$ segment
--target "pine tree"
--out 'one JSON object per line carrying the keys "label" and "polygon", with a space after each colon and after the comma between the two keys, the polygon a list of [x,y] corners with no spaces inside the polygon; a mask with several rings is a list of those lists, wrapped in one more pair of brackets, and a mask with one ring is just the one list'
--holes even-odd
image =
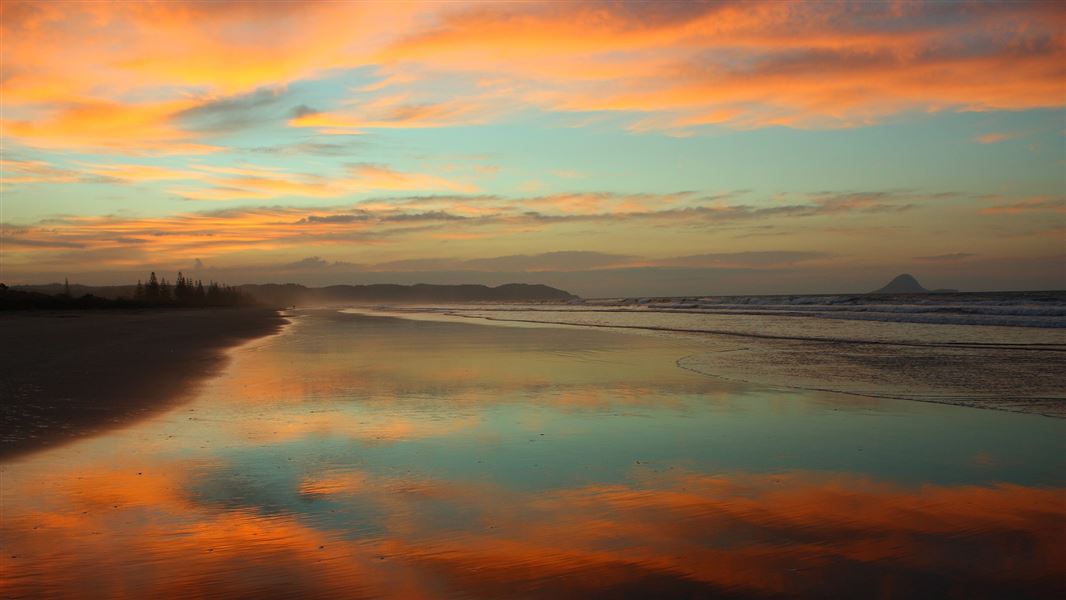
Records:
{"label": "pine tree", "polygon": [[187,283],[182,272],[179,271],[177,277],[175,284],[174,293],[175,298],[182,303],[187,297],[187,290],[188,292]]}
{"label": "pine tree", "polygon": [[159,285],[159,295],[162,300],[167,301],[171,300],[172,296],[171,291],[171,287],[164,276]]}
{"label": "pine tree", "polygon": [[150,300],[157,300],[160,296],[160,285],[154,271],[150,273],[149,280],[145,290],[146,298]]}
{"label": "pine tree", "polygon": [[142,280],[138,280],[134,293],[134,299],[140,301],[145,299],[145,288],[141,281]]}
{"label": "pine tree", "polygon": [[64,283],[64,287],[63,296],[68,298],[71,297],[70,290],[69,282],[68,278],[65,278]]}

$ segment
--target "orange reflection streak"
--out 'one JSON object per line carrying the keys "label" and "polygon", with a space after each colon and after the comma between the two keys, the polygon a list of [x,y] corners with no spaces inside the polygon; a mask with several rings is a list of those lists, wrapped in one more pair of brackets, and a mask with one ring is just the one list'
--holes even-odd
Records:
{"label": "orange reflection streak", "polygon": [[[293,328],[315,327],[300,334],[319,337],[319,351],[309,355],[299,351],[259,353],[251,359],[238,358],[211,391],[211,395],[248,406],[296,406],[321,398],[346,398],[361,405],[386,407],[402,399],[427,399],[446,394],[452,404],[478,406],[486,402],[506,402],[509,395],[525,392],[550,395],[556,405],[580,407],[630,403],[663,405],[668,394],[654,393],[656,388],[682,393],[699,393],[703,399],[715,399],[700,379],[672,368],[679,352],[676,346],[649,338],[636,338],[642,353],[635,359],[631,348],[607,347],[596,332],[573,334],[570,352],[542,352],[544,340],[551,340],[552,331],[522,330],[520,335],[500,337],[495,328],[469,328],[446,324],[431,325],[436,345],[427,348],[420,333],[388,331],[388,321],[341,313],[329,316],[359,335],[334,335],[342,329],[314,316],[303,322],[298,319]],[[722,390],[722,398],[730,397],[728,390]],[[534,361],[529,353],[538,352]]]}
{"label": "orange reflection streak", "polygon": [[[149,479],[100,466],[80,477],[69,471],[65,485],[42,506],[24,500],[34,487],[20,486],[5,490],[5,567],[0,589],[11,595],[45,591],[64,596],[105,572],[106,592],[117,597],[205,593],[218,588],[234,594],[283,585],[290,589],[362,595],[392,594],[401,580],[411,596],[439,595],[442,588],[476,596],[502,589],[548,595],[551,591],[637,589],[648,580],[666,591],[679,584],[744,594],[830,593],[848,588],[847,573],[862,564],[891,563],[890,582],[903,591],[929,577],[966,572],[972,586],[1016,586],[1017,590],[1053,588],[1066,553],[1058,542],[1066,517],[1062,490],[1003,485],[989,487],[927,485],[914,489],[854,476],[800,472],[714,476],[675,472],[665,475],[633,473],[635,484],[583,486],[528,495],[482,484],[382,477],[364,472],[327,473],[302,479],[291,492],[301,499],[281,514],[203,503],[188,495],[189,465],[158,463]],[[338,506],[375,506],[377,534],[351,536],[345,529],[359,525],[358,519],[330,524],[301,513],[304,503],[329,499]],[[421,508],[440,505],[460,509],[472,518],[440,521]],[[1016,551],[983,553],[980,565],[970,565],[962,548],[998,548],[1011,543]],[[13,568],[33,562],[32,571]]]}

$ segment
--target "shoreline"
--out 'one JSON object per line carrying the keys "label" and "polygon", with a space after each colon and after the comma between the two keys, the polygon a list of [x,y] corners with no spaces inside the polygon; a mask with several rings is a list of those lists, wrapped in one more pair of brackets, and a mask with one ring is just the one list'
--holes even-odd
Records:
{"label": "shoreline", "polygon": [[[932,343],[873,340],[832,339],[610,323],[584,323],[500,317],[454,311],[405,313],[400,311],[360,310],[348,308],[352,312],[371,315],[380,314],[393,317],[446,322],[472,321],[491,326],[533,326],[614,330],[630,334],[662,334],[710,343],[717,338],[747,341],[744,347],[721,349],[708,348],[707,352],[679,358],[676,364],[679,368],[704,376],[742,384],[780,389],[839,394],[864,398],[909,401],[1037,416],[1054,419],[1066,419],[1066,401],[1061,384],[1049,388],[1049,373],[1059,372],[1066,361],[1066,347],[1059,345],[965,342]],[[724,357],[718,353],[738,351],[756,351],[762,357],[746,363],[726,360],[730,368],[700,368],[696,365],[682,363],[697,357]],[[999,352],[998,361],[977,364],[953,353],[978,350],[986,358]],[[845,344],[849,349],[845,353],[831,347],[836,344]],[[1007,382],[1024,379],[1025,385],[1011,387]],[[789,365],[790,371],[780,372],[779,365]],[[826,370],[824,364],[831,356],[830,365],[833,369]],[[1041,385],[1041,392],[1033,392],[1032,385]],[[901,362],[911,366],[901,371]],[[958,377],[968,372],[972,377]]]}
{"label": "shoreline", "polygon": [[262,308],[193,308],[185,309],[90,311],[14,311],[0,315],[0,398],[0,461],[88,437],[160,413],[192,397],[202,383],[225,368],[228,350],[250,340],[278,333],[286,322],[277,310]]}

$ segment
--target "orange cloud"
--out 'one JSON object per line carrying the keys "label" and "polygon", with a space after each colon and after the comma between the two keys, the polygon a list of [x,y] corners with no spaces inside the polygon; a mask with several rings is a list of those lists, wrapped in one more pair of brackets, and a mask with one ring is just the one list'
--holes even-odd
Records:
{"label": "orange cloud", "polygon": [[666,194],[632,194],[584,193],[582,194],[564,194],[536,197],[521,201],[521,206],[527,209],[535,209],[551,213],[572,214],[599,214],[612,213],[617,214],[659,210],[673,206],[691,198],[695,195],[690,193]]}
{"label": "orange cloud", "polygon": [[434,3],[204,3],[200,2],[55,4],[8,1],[3,8],[5,135],[31,146],[136,153],[201,153],[214,145],[174,124],[176,114],[197,104],[192,98],[218,98],[325,76],[335,69],[376,66],[382,80],[356,88],[357,99],[338,108],[294,117],[289,124],[342,135],[374,128],[438,127],[487,122],[530,106],[561,112],[634,112],[630,131],[661,130],[684,136],[707,124],[735,127],[845,127],[876,123],[904,112],[1015,110],[1063,106],[1061,82],[1066,73],[1066,36],[1059,26],[1066,10],[1057,3],[980,4],[976,5],[733,3],[603,5],[597,2],[474,4]]}
{"label": "orange cloud", "polygon": [[1019,137],[1019,134],[1013,133],[998,132],[996,133],[991,133],[980,135],[974,138],[975,141],[981,144],[993,144]]}
{"label": "orange cloud", "polygon": [[39,119],[7,120],[0,123],[0,130],[5,135],[36,147],[51,149],[89,149],[107,153],[118,152],[133,154],[201,154],[219,151],[220,147],[196,142],[193,134],[177,129],[171,122],[172,115],[194,104],[186,99],[170,102],[147,104],[124,104],[108,101],[69,103]]}
{"label": "orange cloud", "polygon": [[350,135],[364,129],[383,129],[433,128],[450,126],[486,123],[496,111],[487,103],[453,101],[418,103],[409,101],[406,95],[375,98],[358,104],[346,112],[311,112],[294,117],[288,123],[295,127],[318,127],[320,133]]}
{"label": "orange cloud", "polygon": [[0,185],[4,185],[24,183],[68,183],[80,181],[82,177],[78,172],[57,167],[44,161],[34,160],[22,160],[0,159]]}
{"label": "orange cloud", "polygon": [[[213,267],[235,270],[230,276],[242,280],[310,275],[306,270],[292,270],[285,266],[300,258],[319,255],[340,263],[336,271],[567,271],[628,266],[712,268],[717,267],[759,268],[803,263],[812,265],[863,260],[838,256],[833,241],[874,232],[864,221],[872,214],[905,217],[912,210],[929,217],[966,209],[957,203],[936,202],[944,195],[927,196],[899,191],[833,194],[828,192],[762,202],[739,203],[740,194],[627,194],[593,193],[525,197],[437,194],[403,196],[321,206],[240,208],[141,217],[125,215],[50,218],[31,224],[4,224],[5,268],[9,284],[39,280],[41,273],[66,273],[72,268],[140,272],[150,268],[182,269],[196,258],[212,258]],[[374,189],[440,189],[446,184],[431,175],[398,172],[377,165],[355,164],[335,179],[245,164],[223,167],[192,166],[190,172],[202,186],[173,190],[208,199],[302,197],[343,198],[345,194]],[[716,231],[795,229],[799,219],[825,235],[798,239],[788,252],[771,252],[749,245],[724,247],[731,252],[691,255],[693,242],[707,252],[723,244]],[[985,208],[986,214],[1062,213],[1062,200],[1056,197],[1003,198],[1002,205]],[[134,164],[120,163],[62,176],[118,176],[129,170],[134,176],[169,178],[172,174],[151,169],[141,174]],[[657,240],[655,253],[631,257],[618,235]],[[586,254],[551,251],[570,246],[574,230],[587,234]],[[461,241],[454,249],[441,255],[441,240]],[[842,226],[843,219],[853,221],[854,227]],[[971,248],[990,258],[985,249]],[[675,245],[675,237],[690,239]]]}
{"label": "orange cloud", "polygon": [[475,193],[478,189],[474,185],[446,180],[432,175],[404,173],[395,171],[387,167],[371,164],[360,164],[352,166],[351,170],[359,185],[368,190],[378,189],[385,190],[445,190],[464,193]]}
{"label": "orange cloud", "polygon": [[478,191],[474,184],[453,181],[432,175],[397,171],[385,166],[369,164],[355,164],[348,167],[344,175],[337,177],[330,177],[313,174],[287,172],[279,169],[266,169],[259,167],[215,167],[203,166],[197,168],[233,177],[207,177],[202,180],[214,187],[186,188],[170,190],[185,199],[201,200],[263,199],[286,196],[329,198],[381,190],[396,191],[433,191],[446,190],[455,192],[472,193]]}
{"label": "orange cloud", "polygon": [[[81,262],[110,267],[142,265],[165,258],[179,263],[202,257],[212,257],[253,250],[263,253],[296,246],[336,245],[353,246],[372,244],[411,232],[444,227],[461,218],[441,211],[412,212],[393,205],[370,203],[319,208],[251,208],[187,213],[160,217],[85,216],[50,219],[31,226],[4,226],[5,268],[8,272]],[[360,165],[341,183],[300,179],[299,175],[282,173],[272,178],[247,176],[210,180],[221,186],[245,186],[205,188],[189,191],[211,199],[270,197],[294,193],[332,196],[368,189],[426,189],[439,183],[433,176],[401,173],[373,165]],[[111,175],[131,172],[130,165],[119,165],[100,171]]]}
{"label": "orange cloud", "polygon": [[158,181],[196,179],[202,176],[194,171],[168,168],[153,165],[137,164],[87,164],[84,171],[95,175],[127,181]]}
{"label": "orange cloud", "polygon": [[744,127],[783,125],[802,127],[836,127],[868,124],[905,111],[1018,109],[1061,106],[1066,37],[1053,23],[1061,23],[1064,8],[1050,5],[976,7],[945,25],[929,25],[936,16],[928,5],[827,5],[772,3],[718,3],[670,9],[652,4],[637,5],[631,10],[609,10],[592,3],[481,6],[444,15],[439,24],[389,47],[380,55],[395,75],[411,64],[420,72],[506,73],[510,84],[526,102],[561,111],[633,111],[654,115],[638,122],[635,129],[680,129],[713,123]]}
{"label": "orange cloud", "polygon": [[415,3],[408,4],[271,2],[264,4],[241,3],[211,3],[180,1],[137,3],[72,3],[6,2],[4,8],[5,72],[11,75],[5,86],[11,102],[43,102],[93,96],[103,88],[122,95],[152,86],[204,87],[219,93],[230,94],[311,77],[327,69],[359,65],[368,51],[389,37],[388,31],[402,30],[420,7]]}
{"label": "orange cloud", "polygon": [[1041,196],[1037,196],[1012,203],[985,208],[979,212],[986,215],[1007,214],[1012,215],[1034,213],[1066,213],[1066,197]]}
{"label": "orange cloud", "polygon": [[330,69],[363,65],[370,49],[385,42],[389,31],[401,30],[419,6],[360,3],[313,3],[271,2],[266,4],[185,2],[53,3],[5,1],[0,29],[4,41],[3,72],[4,134],[32,147],[140,154],[199,154],[216,148],[173,124],[178,113],[199,103],[195,98],[212,98],[310,78]]}

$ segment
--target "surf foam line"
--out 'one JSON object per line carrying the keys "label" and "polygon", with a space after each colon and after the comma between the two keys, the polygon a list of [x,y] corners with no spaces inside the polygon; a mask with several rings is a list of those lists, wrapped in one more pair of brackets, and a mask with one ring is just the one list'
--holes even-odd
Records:
{"label": "surf foam line", "polygon": [[[523,312],[554,313],[660,314],[775,316],[904,323],[968,326],[989,326],[1052,329],[1066,328],[1066,311],[1060,308],[1048,309],[1044,308],[1016,307],[1003,310],[989,310],[979,307],[938,306],[918,307],[907,305],[886,306],[882,305],[684,305],[672,306],[650,305],[626,305],[618,307],[585,308],[575,309],[523,308]],[[508,308],[485,307],[477,309],[486,312],[509,312]]]}
{"label": "surf foam line", "polygon": [[613,325],[495,317],[479,315],[469,315],[457,312],[435,311],[439,314],[470,319],[481,319],[491,321],[602,328],[607,329],[625,329],[697,334],[707,334],[746,338],[791,341],[804,341],[837,344],[862,344],[892,346],[938,348],[1003,349],[1060,352],[1066,352],[1066,346],[1050,343],[1015,344],[1003,343],[955,342],[935,343],[882,341],[878,340],[859,340],[843,338],[830,338],[775,335],[704,329],[690,329],[637,325]]}

